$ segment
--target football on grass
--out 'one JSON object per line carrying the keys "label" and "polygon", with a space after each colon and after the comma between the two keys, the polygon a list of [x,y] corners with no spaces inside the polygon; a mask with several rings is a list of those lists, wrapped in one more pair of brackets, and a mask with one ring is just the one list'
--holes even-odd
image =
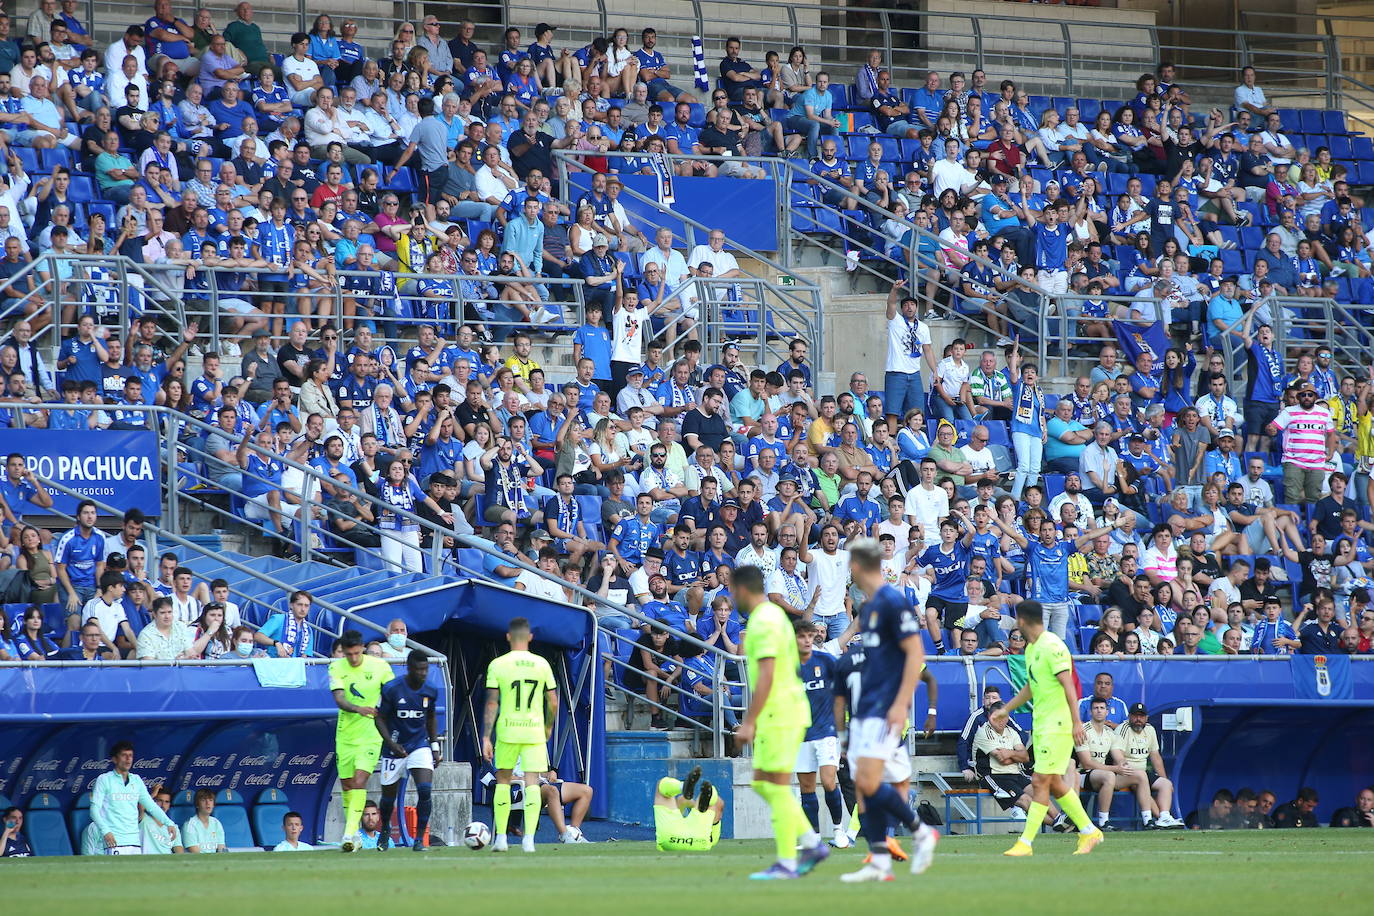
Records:
{"label": "football on grass", "polygon": [[487,825],[480,822],[473,822],[466,827],[463,837],[464,844],[470,849],[477,850],[484,848],[491,842],[491,833]]}

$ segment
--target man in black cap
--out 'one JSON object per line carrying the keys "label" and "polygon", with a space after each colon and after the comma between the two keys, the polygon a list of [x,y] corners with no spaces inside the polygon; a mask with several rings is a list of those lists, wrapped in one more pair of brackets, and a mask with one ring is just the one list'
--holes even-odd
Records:
{"label": "man in black cap", "polygon": [[1146,774],[1155,803],[1151,810],[1142,810],[1141,815],[1146,829],[1183,829],[1184,823],[1172,814],[1174,788],[1166,773],[1155,729],[1149,722],[1148,710],[1143,703],[1135,703],[1129,708],[1127,722],[1118,729],[1122,744],[1122,751],[1127,765]]}

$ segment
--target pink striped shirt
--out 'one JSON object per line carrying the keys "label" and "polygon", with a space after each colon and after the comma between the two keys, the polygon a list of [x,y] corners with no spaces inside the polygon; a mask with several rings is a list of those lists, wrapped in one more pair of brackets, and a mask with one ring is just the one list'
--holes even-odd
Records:
{"label": "pink striped shirt", "polygon": [[1324,467],[1328,456],[1327,447],[1327,435],[1334,427],[1329,409],[1318,401],[1311,409],[1304,409],[1298,406],[1289,406],[1282,409],[1273,422],[1278,429],[1283,432],[1283,461],[1305,468],[1316,469]]}

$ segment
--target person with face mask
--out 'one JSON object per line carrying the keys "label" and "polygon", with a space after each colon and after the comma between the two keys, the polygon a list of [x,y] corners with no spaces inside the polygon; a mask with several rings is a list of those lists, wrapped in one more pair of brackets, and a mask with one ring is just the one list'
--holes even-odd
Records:
{"label": "person with face mask", "polygon": [[251,628],[244,626],[239,626],[233,630],[231,640],[233,651],[227,658],[240,659],[263,658],[269,657],[267,652],[256,645],[254,641],[254,634]]}
{"label": "person with face mask", "polygon": [[410,651],[407,647],[408,631],[406,623],[399,619],[393,619],[388,625],[386,641],[381,647],[382,657],[386,659],[404,659],[408,657]]}

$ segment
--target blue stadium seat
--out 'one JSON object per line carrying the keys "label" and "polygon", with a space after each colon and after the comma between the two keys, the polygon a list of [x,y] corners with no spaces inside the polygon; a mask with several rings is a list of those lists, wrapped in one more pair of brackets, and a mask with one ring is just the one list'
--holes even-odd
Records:
{"label": "blue stadium seat", "polygon": [[216,797],[216,806],[214,814],[220,821],[224,829],[226,846],[231,849],[245,849],[255,845],[253,841],[243,797],[234,789],[225,789],[220,791]]}
{"label": "blue stadium seat", "polygon": [[38,150],[41,168],[50,171],[57,165],[71,167],[73,163],[73,157],[71,152],[68,148],[61,146]]}
{"label": "blue stadium seat", "polygon": [[72,856],[74,852],[58,799],[54,794],[44,792],[37,795],[30,801],[24,819],[24,831],[35,854],[41,856]]}
{"label": "blue stadium seat", "polygon": [[274,838],[282,835],[282,820],[291,809],[287,797],[280,789],[268,788],[259,795],[250,813],[250,821],[256,845],[269,848],[274,847],[279,840]]}
{"label": "blue stadium seat", "polygon": [[18,156],[25,171],[31,175],[42,171],[38,154],[39,151],[29,147],[21,147],[16,145],[11,148]]}
{"label": "blue stadium seat", "polygon": [[[1295,129],[1299,130],[1304,133],[1320,133],[1323,129],[1323,112],[1312,109],[1302,109],[1297,112],[1298,122]],[[1284,122],[1286,127],[1288,122]]]}
{"label": "blue stadium seat", "polygon": [[1344,135],[1348,133],[1345,111],[1340,110],[1327,110],[1322,113],[1322,130],[1333,135],[1339,134]]}
{"label": "blue stadium seat", "polygon": [[1339,160],[1346,160],[1354,158],[1353,144],[1350,137],[1343,135],[1330,135],[1329,141],[1332,157]]}
{"label": "blue stadium seat", "polygon": [[848,91],[845,85],[837,83],[832,83],[829,87],[829,91],[832,97],[832,106],[834,110],[846,110],[850,108]]}
{"label": "blue stadium seat", "polygon": [[1364,135],[1357,135],[1352,138],[1353,155],[1355,159],[1364,160],[1374,159],[1374,139]]}
{"label": "blue stadium seat", "polygon": [[195,814],[194,800],[195,790],[188,789],[174,793],[172,806],[168,811],[168,815],[179,827]]}
{"label": "blue stadium seat", "polygon": [[418,190],[413,171],[410,166],[399,168],[394,178],[382,184],[383,189],[399,193],[414,193]]}
{"label": "blue stadium seat", "polygon": [[90,177],[73,175],[69,188],[69,195],[74,202],[85,203],[95,201],[97,197],[94,179]]}
{"label": "blue stadium seat", "polygon": [[71,837],[75,848],[79,849],[81,845],[81,838],[84,831],[91,822],[92,818],[90,813],[91,797],[91,792],[87,791],[81,794],[77,799],[68,815],[68,821]]}
{"label": "blue stadium seat", "polygon": [[704,127],[705,123],[704,118],[704,114],[705,110],[703,105],[699,103],[691,103],[690,108],[689,125],[698,128]]}
{"label": "blue stadium seat", "polygon": [[864,111],[851,112],[852,123],[856,131],[864,128],[876,128],[876,121],[872,113]]}
{"label": "blue stadium seat", "polygon": [[871,139],[866,135],[852,133],[844,135],[844,153],[847,158],[857,161],[861,161],[867,158],[867,150]]}

